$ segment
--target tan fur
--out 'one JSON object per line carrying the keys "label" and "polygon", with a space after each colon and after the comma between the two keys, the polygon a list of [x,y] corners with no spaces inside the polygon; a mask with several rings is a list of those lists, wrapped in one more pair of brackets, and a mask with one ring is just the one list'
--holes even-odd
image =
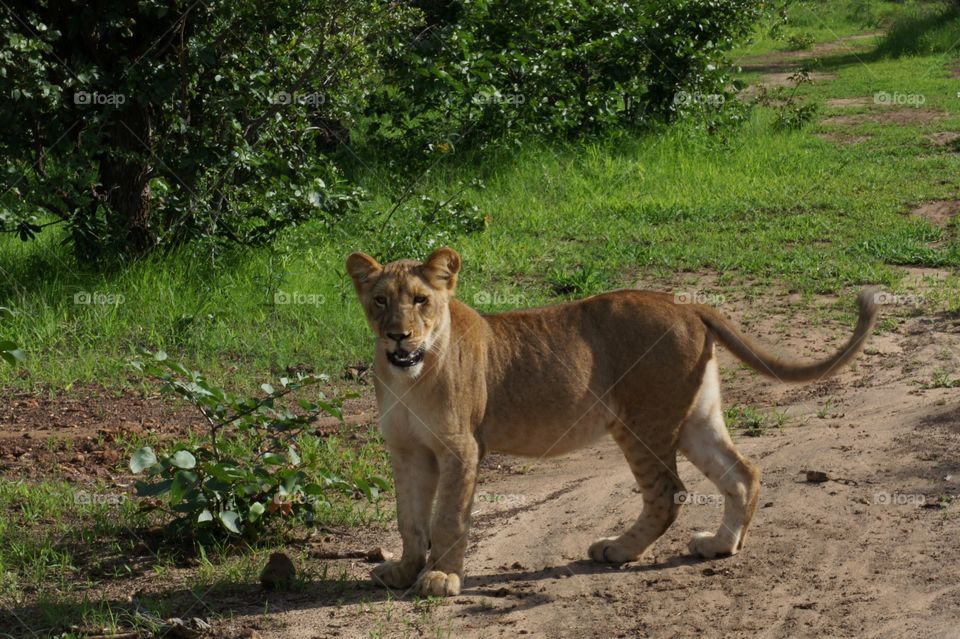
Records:
{"label": "tan fur", "polygon": [[[644,498],[640,518],[619,537],[597,540],[587,551],[595,561],[619,563],[635,560],[676,520],[684,488],[677,475],[676,454],[679,450],[716,485],[726,499],[723,523],[716,533],[697,533],[690,544],[693,552],[710,557],[738,552],[759,498],[759,472],[735,450],[723,422],[714,344],[718,340],[760,373],[787,381],[812,380],[835,372],[860,350],[877,317],[871,289],[860,294],[860,320],[848,344],[827,361],[812,363],[781,362],[741,334],[717,312],[705,306],[676,303],[672,295],[627,289],[549,307],[482,316],[453,297],[461,260],[453,249],[438,249],[423,263],[407,260],[382,265],[363,253],[351,254],[346,265],[377,341],[374,370],[381,425],[396,479],[399,527],[403,543],[402,559],[377,566],[372,578],[388,587],[405,588],[414,584],[421,595],[459,594],[478,463],[487,451],[537,457],[559,455],[584,446],[608,432],[622,449]],[[406,355],[424,346],[423,360],[409,366]]]}

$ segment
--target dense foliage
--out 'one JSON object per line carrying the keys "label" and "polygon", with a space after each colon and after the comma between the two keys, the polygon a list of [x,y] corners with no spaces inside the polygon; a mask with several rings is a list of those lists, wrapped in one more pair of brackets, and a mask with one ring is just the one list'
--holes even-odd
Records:
{"label": "dense foliage", "polygon": [[391,29],[408,26],[415,12],[382,3],[357,0],[294,2],[279,0],[217,0],[199,3],[164,0],[77,2],[70,0],[5,3],[0,66],[3,100],[0,105],[2,176],[1,223],[28,240],[46,223],[67,223],[78,258],[90,260],[119,253],[137,254],[198,235],[217,235],[248,243],[269,239],[279,227],[317,214],[336,218],[356,202],[357,196],[325,154],[336,147],[377,66],[377,46]]}
{"label": "dense foliage", "polygon": [[437,153],[456,145],[483,143],[510,134],[533,132],[550,136],[592,132],[609,127],[637,125],[668,117],[694,103],[720,106],[725,100],[728,80],[720,63],[722,53],[746,35],[761,17],[773,11],[773,3],[754,0],[661,0],[640,2],[565,0],[495,0],[460,2],[422,0],[416,3],[424,13],[425,29],[410,45],[403,41],[395,42],[384,62],[390,78],[371,99],[377,114],[370,124],[373,135]]}
{"label": "dense foliage", "polygon": [[66,224],[77,259],[86,262],[133,256],[203,236],[245,243],[268,242],[282,227],[317,216],[332,224],[356,207],[363,194],[344,178],[339,160],[361,146],[379,155],[389,150],[420,161],[526,132],[566,136],[664,118],[725,91],[720,56],[770,8],[765,0],[648,0],[629,2],[570,0],[420,0],[411,4],[376,0],[212,0],[200,3],[178,0],[102,1],[43,0],[4,3],[0,50],[0,122],[6,135],[0,140],[0,228],[29,241],[47,225]]}

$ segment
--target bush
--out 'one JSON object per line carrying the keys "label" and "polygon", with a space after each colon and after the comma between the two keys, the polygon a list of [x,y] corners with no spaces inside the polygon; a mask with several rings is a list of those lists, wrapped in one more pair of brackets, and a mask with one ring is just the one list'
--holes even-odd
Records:
{"label": "bush", "polygon": [[173,392],[198,408],[210,428],[194,441],[173,443],[160,456],[149,445],[136,450],[130,460],[130,470],[135,474],[146,474],[147,479],[136,482],[137,495],[144,499],[145,510],[159,509],[173,518],[169,525],[178,532],[241,535],[249,539],[257,538],[274,522],[315,523],[318,513],[330,507],[330,498],[337,493],[351,497],[357,493],[373,501],[389,485],[385,478],[375,475],[348,480],[330,468],[301,464],[301,439],[312,432],[312,425],[322,414],[342,418],[339,402],[300,400],[301,415],[283,407],[279,399],[324,379],[315,375],[280,379],[280,390],[264,383],[262,398],[250,398],[231,394],[210,383],[204,376],[168,359],[165,353],[144,352],[144,358],[133,362],[134,368],[163,383],[164,392]]}
{"label": "bush", "polygon": [[255,0],[211,0],[200,3],[162,0],[108,0],[93,5],[65,0],[11,1],[0,35],[0,122],[5,132],[0,144],[0,227],[28,241],[51,224],[66,224],[76,256],[86,263],[119,256],[137,256],[158,247],[209,236],[247,243],[269,241],[279,228],[319,216],[334,221],[356,205],[360,193],[346,183],[329,156],[340,144],[354,112],[375,77],[381,44],[390,30],[409,27],[417,12],[371,0]]}
{"label": "bush", "polygon": [[526,133],[567,136],[619,126],[630,126],[671,117],[677,92],[706,95],[726,92],[720,56],[748,32],[761,16],[773,10],[772,3],[755,0],[677,0],[630,3],[608,0],[585,2],[566,0],[491,0],[486,2],[422,0],[416,4],[424,13],[426,23],[410,47],[401,39],[393,43],[385,60],[385,82],[371,98],[366,134],[379,142],[387,139],[408,150],[427,151],[441,144],[447,147],[481,145],[501,137]]}

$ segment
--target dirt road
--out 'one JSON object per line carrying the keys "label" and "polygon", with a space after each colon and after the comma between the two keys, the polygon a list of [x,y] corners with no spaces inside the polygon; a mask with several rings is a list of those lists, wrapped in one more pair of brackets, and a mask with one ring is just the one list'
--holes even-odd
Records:
{"label": "dirt road", "polygon": [[[530,462],[511,458],[487,459],[477,497],[464,593],[447,601],[419,602],[408,594],[374,589],[365,581],[370,565],[360,561],[340,561],[343,578],[336,585],[320,582],[299,593],[269,598],[248,615],[234,617],[233,628],[256,628],[264,637],[523,636],[540,637],[960,637],[960,527],[955,500],[960,492],[960,391],[946,371],[960,365],[960,320],[952,316],[884,309],[888,330],[873,337],[859,364],[835,378],[805,387],[773,384],[740,368],[726,353],[721,353],[728,406],[744,403],[781,414],[782,427],[769,427],[759,437],[736,436],[738,446],[763,472],[760,506],[744,551],[734,557],[709,561],[692,558],[685,546],[694,530],[715,530],[722,512],[713,486],[686,460],[680,462],[680,474],[693,498],[676,523],[641,561],[615,569],[585,561],[587,547],[596,537],[618,533],[636,517],[642,504],[629,470],[612,442],[559,459]],[[799,316],[789,298],[772,298],[759,303],[727,302],[732,313],[754,333],[808,358],[823,355],[841,342],[851,326],[813,311]],[[393,531],[379,543],[399,552],[399,539]],[[807,470],[826,472],[828,482],[807,482]],[[944,274],[925,270],[916,275],[937,278]]]}

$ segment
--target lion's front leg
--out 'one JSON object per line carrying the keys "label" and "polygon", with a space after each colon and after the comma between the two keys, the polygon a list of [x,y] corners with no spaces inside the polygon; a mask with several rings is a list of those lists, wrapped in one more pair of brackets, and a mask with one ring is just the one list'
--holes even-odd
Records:
{"label": "lion's front leg", "polygon": [[427,552],[430,545],[429,532],[431,509],[437,485],[437,463],[432,451],[425,447],[391,447],[391,463],[394,474],[397,498],[398,524],[402,542],[402,553],[400,561],[388,561],[376,567],[372,572],[373,581],[390,588],[407,588],[413,585],[426,563]]}
{"label": "lion's front leg", "polygon": [[479,449],[475,440],[466,435],[461,441],[449,442],[443,451],[437,451],[439,471],[439,488],[431,528],[431,543],[430,554],[426,567],[417,579],[417,591],[424,596],[446,596],[459,594],[463,577],[464,556],[468,540],[468,534],[479,460]]}

